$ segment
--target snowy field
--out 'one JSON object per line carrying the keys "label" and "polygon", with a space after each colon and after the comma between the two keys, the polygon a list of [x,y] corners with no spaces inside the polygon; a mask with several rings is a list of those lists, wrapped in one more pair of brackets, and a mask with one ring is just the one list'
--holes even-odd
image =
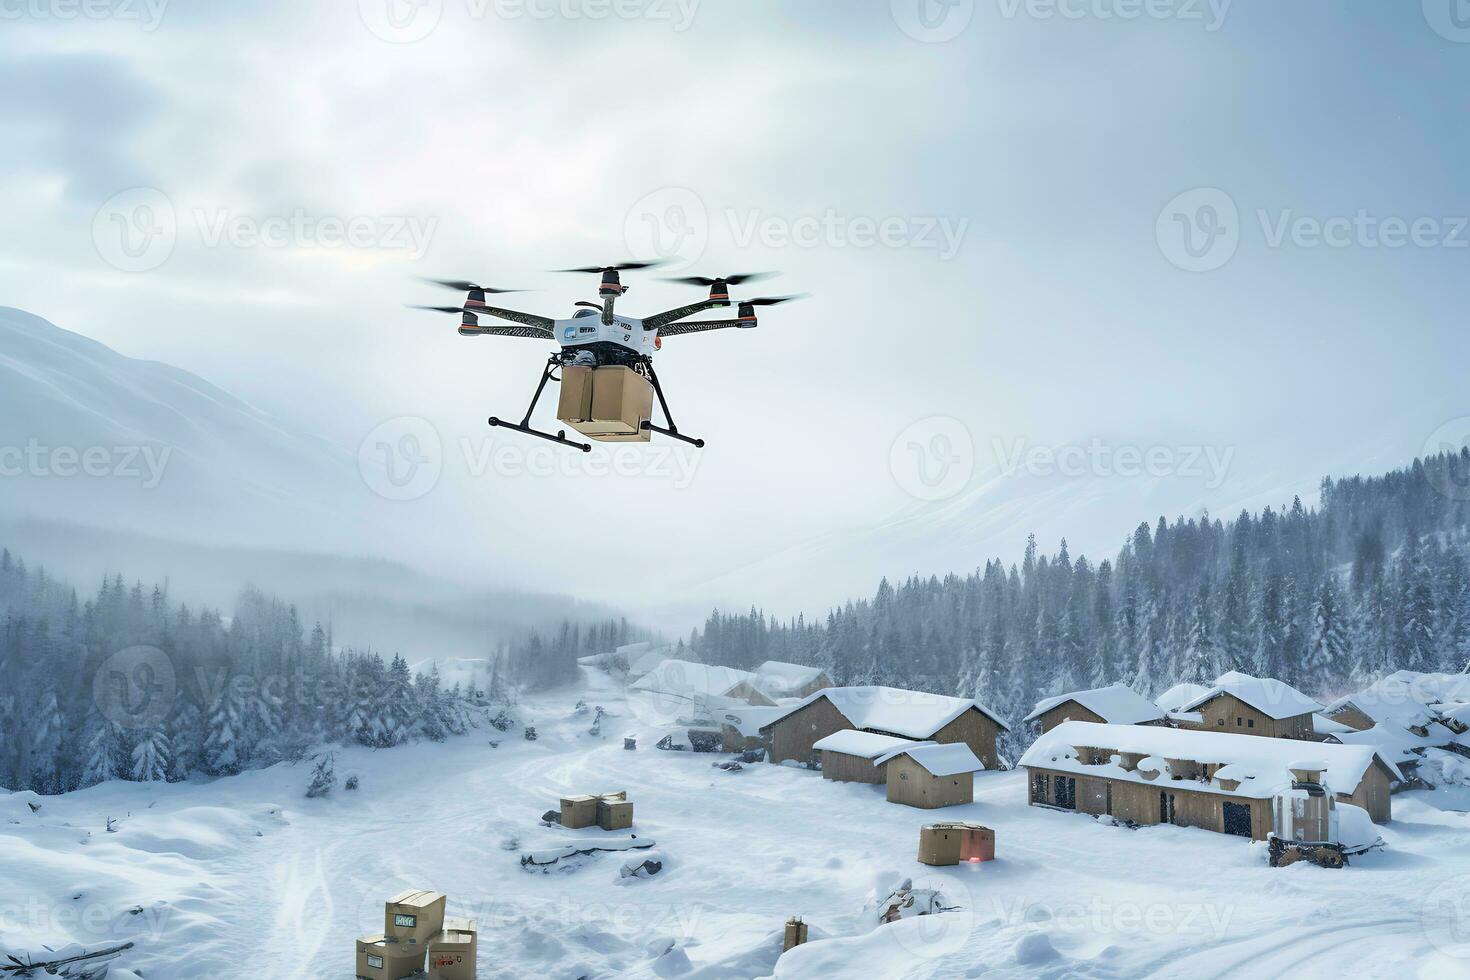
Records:
{"label": "snowy field", "polygon": [[[134,941],[111,978],[351,978],[354,937],[381,930],[383,900],[406,887],[430,887],[449,895],[448,912],[478,918],[480,977],[1203,977],[1450,977],[1470,971],[1470,821],[1460,797],[1419,792],[1394,797],[1394,822],[1381,829],[1389,847],[1337,871],[1302,865],[1270,870],[1263,845],[1187,828],[1123,829],[1084,816],[1028,808],[1021,773],[979,774],[974,805],[930,813],[886,803],[882,787],[826,782],[816,773],[762,764],[729,774],[711,766],[722,757],[653,750],[660,731],[604,675],[592,674],[586,688],[527,701],[521,707],[539,740],[484,729],[446,744],[338,751],[337,775],[359,774],[361,789],[305,800],[309,766],[280,766],[210,783],[172,785],[109,783],[30,807],[18,795],[0,798],[0,947]],[[603,833],[543,827],[538,820],[564,794],[621,790],[635,802],[634,834],[653,840],[664,870],[654,878],[622,878],[623,854],[601,854],[546,873],[522,870],[519,853]],[[996,829],[998,861],[960,868],[930,869],[915,861],[918,827],[936,818],[976,820]],[[865,907],[903,878],[940,891],[956,911],[875,927]],[[778,960],[783,922],[803,914],[815,940]],[[599,737],[587,734],[592,716],[573,712],[582,698],[610,710]],[[628,732],[640,734],[637,752],[621,747]]]}

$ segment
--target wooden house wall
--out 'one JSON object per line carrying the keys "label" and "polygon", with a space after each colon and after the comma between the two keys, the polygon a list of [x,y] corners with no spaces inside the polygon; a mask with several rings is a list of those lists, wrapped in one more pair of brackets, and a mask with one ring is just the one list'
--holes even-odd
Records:
{"label": "wooden house wall", "polygon": [[1077,702],[1069,699],[1038,716],[1037,720],[1043,734],[1049,731],[1065,721],[1072,720],[1096,723],[1107,723],[1104,719]]}
{"label": "wooden house wall", "polygon": [[999,758],[996,746],[999,730],[997,723],[973,706],[962,715],[940,729],[932,736],[932,740],[942,744],[965,742],[985,768],[991,770],[1000,769]]}
{"label": "wooden house wall", "polygon": [[853,726],[830,701],[823,697],[780,719],[771,726],[771,751],[768,760],[775,764],[789,759],[804,763],[817,762],[819,753],[813,748],[815,742],[826,736]]}
{"label": "wooden house wall", "polygon": [[1311,712],[1282,719],[1274,719],[1230,694],[1223,693],[1200,705],[1197,710],[1204,716],[1203,730],[1210,731],[1304,740],[1316,740]]}
{"label": "wooden house wall", "polygon": [[899,756],[887,763],[887,797],[889,801],[926,809],[973,803],[973,773],[963,773],[951,776],[935,777],[908,756]]}
{"label": "wooden house wall", "polygon": [[880,784],[886,781],[885,771],[888,764],[880,767],[873,765],[873,760],[864,757],[828,750],[821,750],[822,773],[824,779]]}

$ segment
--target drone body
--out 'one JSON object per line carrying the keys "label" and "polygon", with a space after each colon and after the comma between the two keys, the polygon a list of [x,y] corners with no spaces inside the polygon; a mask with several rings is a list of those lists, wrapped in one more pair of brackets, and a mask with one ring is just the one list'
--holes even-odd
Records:
{"label": "drone body", "polygon": [[[600,274],[599,303],[580,301],[570,318],[555,319],[492,305],[486,294],[513,292],[459,280],[429,280],[467,294],[461,307],[418,307],[462,316],[459,331],[463,336],[505,336],[554,340],[561,348],[550,356],[528,410],[520,425],[491,416],[488,423],[590,451],[591,446],[567,439],[563,429],[554,434],[530,428],[530,417],[548,381],[568,381],[566,370],[575,369],[576,398],[562,397],[558,417],[591,439],[609,442],[646,441],[654,431],[702,448],[704,442],[678,433],[651,362],[664,338],[733,327],[747,329],[757,326],[756,306],[778,304],[798,297],[776,297],[731,301],[729,287],[770,274],[748,274],[713,279],[690,277],[673,281],[710,286],[709,298],[640,319],[615,313],[616,301],[629,289],[621,283],[619,271],[647,268],[658,263],[643,262],[559,271]],[[737,306],[736,318],[699,321],[688,320],[696,313]],[[657,395],[668,426],[655,425],[651,419],[652,393]],[[480,324],[482,315],[510,323]],[[616,414],[616,418],[596,418],[592,413]],[[649,395],[645,400],[637,385],[646,385]],[[591,368],[591,379],[579,372]],[[595,397],[600,384],[603,397]]]}

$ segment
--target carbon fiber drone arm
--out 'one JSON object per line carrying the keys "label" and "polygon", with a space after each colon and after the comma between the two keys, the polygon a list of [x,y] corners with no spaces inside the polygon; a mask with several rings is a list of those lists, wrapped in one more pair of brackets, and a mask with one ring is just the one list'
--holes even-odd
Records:
{"label": "carbon fiber drone arm", "polygon": [[646,317],[641,321],[645,330],[659,329],[666,336],[672,333],[664,328],[668,325],[684,318],[710,309],[726,307],[731,304],[727,301],[713,301],[708,299]]}
{"label": "carbon fiber drone arm", "polygon": [[529,327],[540,328],[547,332],[543,335],[550,338],[554,323],[554,319],[512,310],[490,306],[475,306],[464,306],[464,312],[479,314],[486,314],[506,320],[523,324]]}
{"label": "carbon fiber drone arm", "polygon": [[740,327],[740,320],[724,320],[686,321],[672,324],[659,330],[660,337],[666,337],[703,332],[732,327]]}
{"label": "carbon fiber drone arm", "polygon": [[466,336],[485,335],[532,338],[537,339],[554,339],[552,330],[529,326],[508,326],[500,325],[466,326],[461,325],[460,332]]}

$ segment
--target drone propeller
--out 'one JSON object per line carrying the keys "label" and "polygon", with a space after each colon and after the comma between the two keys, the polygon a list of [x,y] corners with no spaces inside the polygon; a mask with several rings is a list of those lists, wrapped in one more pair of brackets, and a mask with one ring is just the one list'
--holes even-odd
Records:
{"label": "drone propeller", "polygon": [[770,278],[780,273],[774,272],[759,272],[712,278],[697,276],[675,277],[663,277],[665,281],[692,285],[711,286],[722,283],[733,286],[748,282],[758,281]]}
{"label": "drone propeller", "polygon": [[804,298],[810,294],[805,293],[773,297],[765,297],[743,300],[739,301],[740,305],[761,306],[767,306],[778,305],[787,302]]}
{"label": "drone propeller", "polygon": [[478,291],[489,294],[515,293],[525,291],[518,289],[506,289],[481,286],[473,282],[462,280],[445,280],[425,277],[424,281],[462,292]]}
{"label": "drone propeller", "polygon": [[455,314],[459,314],[463,312],[463,307],[443,306],[406,305],[405,308]]}
{"label": "drone propeller", "polygon": [[589,266],[555,270],[550,271],[569,273],[599,273],[611,271],[623,271],[636,270],[655,267],[665,264],[663,260],[653,260],[649,261],[628,262],[607,266]]}

